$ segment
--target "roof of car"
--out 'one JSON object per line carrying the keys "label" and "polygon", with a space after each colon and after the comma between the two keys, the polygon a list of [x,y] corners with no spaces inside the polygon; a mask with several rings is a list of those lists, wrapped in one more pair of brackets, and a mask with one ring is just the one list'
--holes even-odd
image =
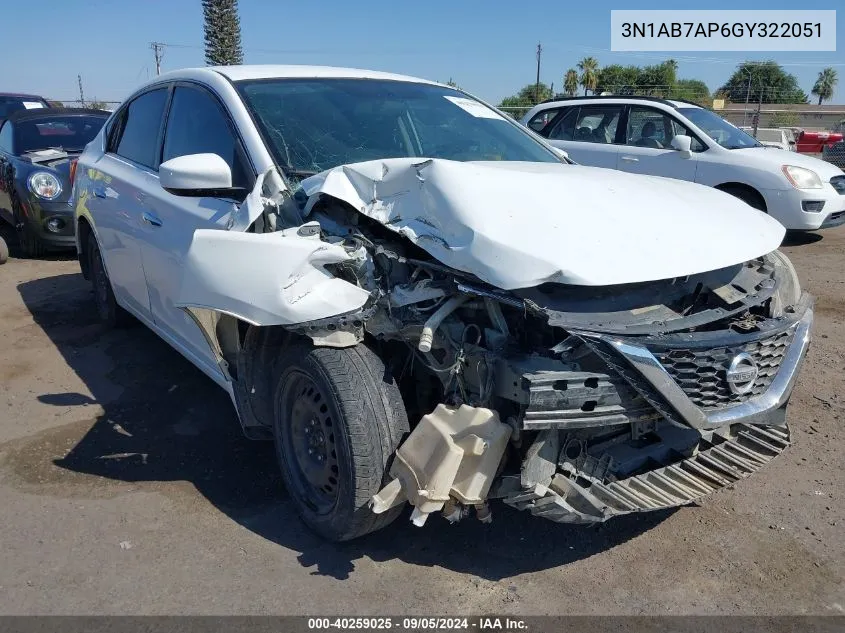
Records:
{"label": "roof of car", "polygon": [[668,105],[674,108],[689,107],[702,108],[699,104],[684,99],[674,98],[669,99],[660,97],[637,95],[593,95],[591,96],[561,97],[557,97],[543,101],[541,105],[595,100],[596,101],[612,100],[633,101],[645,101],[656,102]]}
{"label": "roof of car", "polygon": [[438,83],[410,76],[377,71],[351,68],[323,66],[295,65],[234,65],[232,66],[213,66],[202,68],[192,68],[174,71],[161,76],[157,79],[168,79],[177,78],[183,73],[202,71],[214,71],[233,81],[269,79],[274,78],[345,78],[378,79],[433,84]]}
{"label": "roof of car", "polygon": [[101,115],[108,116],[112,113],[103,110],[84,108],[37,108],[28,110],[21,110],[8,115],[5,120],[15,122],[23,120],[56,116],[79,115]]}

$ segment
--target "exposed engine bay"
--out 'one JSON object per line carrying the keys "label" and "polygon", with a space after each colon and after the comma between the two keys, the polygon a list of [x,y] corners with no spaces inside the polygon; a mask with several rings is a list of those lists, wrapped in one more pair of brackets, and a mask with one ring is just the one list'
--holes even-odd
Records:
{"label": "exposed engine bay", "polygon": [[[398,382],[412,431],[396,452],[385,487],[371,500],[377,514],[407,501],[415,506],[411,519],[420,526],[436,510],[453,522],[473,512],[484,522],[492,519],[488,501],[497,498],[512,506],[559,522],[594,523],[624,513],[676,506],[692,501],[754,472],[789,445],[784,409],[809,340],[813,301],[802,292],[793,266],[778,250],[714,270],[657,280],[601,285],[563,283],[559,274],[533,286],[506,288],[489,283],[490,277],[448,265],[431,252],[459,247],[445,243],[426,249],[418,231],[412,234],[331,194],[300,191],[296,195],[271,204],[263,200],[264,214],[253,223],[251,233],[273,232],[273,250],[295,241],[306,255],[290,270],[276,270],[283,300],[320,317],[302,321],[265,316],[283,311],[256,312],[256,291],[226,312],[257,325],[280,325],[322,347],[371,346]],[[213,304],[206,296],[224,296],[225,277],[194,282],[181,298],[203,327],[201,311]],[[329,305],[347,305],[341,313],[320,314]],[[242,239],[254,249],[256,236],[247,232]]]}

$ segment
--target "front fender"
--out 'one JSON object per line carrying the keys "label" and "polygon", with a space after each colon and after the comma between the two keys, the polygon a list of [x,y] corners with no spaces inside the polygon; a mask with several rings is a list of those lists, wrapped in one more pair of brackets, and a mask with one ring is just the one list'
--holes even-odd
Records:
{"label": "front fender", "polygon": [[282,231],[262,234],[204,229],[196,231],[185,258],[180,293],[175,306],[185,309],[197,308],[208,309],[233,316],[254,325],[264,326],[301,324],[358,310],[367,302],[371,293],[353,284],[333,276],[325,269],[326,265],[347,261],[351,258],[341,246],[324,242],[316,235],[301,235],[296,227]]}

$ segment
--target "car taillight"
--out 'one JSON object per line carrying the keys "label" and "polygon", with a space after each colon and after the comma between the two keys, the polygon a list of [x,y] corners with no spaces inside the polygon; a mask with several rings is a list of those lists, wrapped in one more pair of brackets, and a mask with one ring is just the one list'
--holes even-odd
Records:
{"label": "car taillight", "polygon": [[73,186],[75,178],[77,168],[77,164],[78,160],[75,159],[70,162],[69,169],[69,179],[71,187]]}

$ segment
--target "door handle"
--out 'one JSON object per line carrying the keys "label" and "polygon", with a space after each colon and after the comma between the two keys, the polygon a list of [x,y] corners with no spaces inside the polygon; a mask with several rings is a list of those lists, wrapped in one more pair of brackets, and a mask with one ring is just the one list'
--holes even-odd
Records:
{"label": "door handle", "polygon": [[93,193],[96,197],[101,198],[105,198],[107,197],[106,188],[103,186],[95,186],[93,189]]}
{"label": "door handle", "polygon": [[147,223],[154,227],[158,227],[162,226],[162,221],[157,217],[151,213],[147,212],[142,212],[142,220]]}
{"label": "door handle", "polygon": [[639,162],[639,159],[633,156],[620,156],[621,160],[627,162]]}

